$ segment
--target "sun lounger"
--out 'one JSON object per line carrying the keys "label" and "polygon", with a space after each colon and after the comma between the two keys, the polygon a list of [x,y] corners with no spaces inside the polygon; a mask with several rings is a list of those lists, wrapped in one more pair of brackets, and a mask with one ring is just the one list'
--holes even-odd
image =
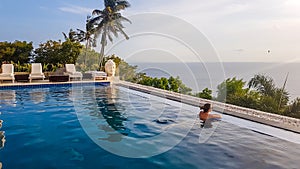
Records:
{"label": "sun lounger", "polygon": [[30,83],[33,79],[40,79],[44,80],[45,77],[43,72],[42,71],[42,67],[41,63],[32,63],[31,70],[31,74],[29,76]]}
{"label": "sun lounger", "polygon": [[0,81],[7,80],[12,80],[13,84],[15,79],[14,74],[14,68],[13,64],[2,64],[2,73],[0,75]]}
{"label": "sun lounger", "polygon": [[77,72],[74,64],[65,64],[66,72],[67,75],[68,73],[69,77],[69,81],[72,79],[77,79],[82,80],[82,76],[83,76],[81,72]]}
{"label": "sun lounger", "polygon": [[89,71],[85,73],[91,73],[94,80],[101,80],[99,79],[103,80],[106,80],[107,78],[107,74],[105,72],[101,71]]}

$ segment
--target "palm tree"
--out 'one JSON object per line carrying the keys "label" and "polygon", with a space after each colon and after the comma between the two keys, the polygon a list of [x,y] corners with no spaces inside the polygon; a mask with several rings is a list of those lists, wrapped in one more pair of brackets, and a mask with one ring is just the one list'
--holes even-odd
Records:
{"label": "palm tree", "polygon": [[69,41],[73,42],[77,41],[76,37],[75,39],[76,33],[77,32],[72,29],[71,28],[68,34],[68,36],[66,33],[62,32],[62,33],[64,36],[65,40],[71,40]]}
{"label": "palm tree", "polygon": [[258,74],[259,75],[256,75],[249,81],[248,86],[249,88],[253,88],[255,89],[264,95],[274,96],[275,94],[275,88],[274,80],[271,78],[267,76]]}
{"label": "palm tree", "polygon": [[91,16],[87,16],[86,25],[86,29],[85,31],[80,29],[77,29],[75,35],[75,39],[79,42],[86,42],[86,48],[90,48],[91,46],[96,47],[96,40],[92,35],[94,34],[95,30],[92,25],[89,24],[89,22],[91,18]]}
{"label": "palm tree", "polygon": [[74,30],[70,29],[68,36],[63,32],[63,34],[66,40],[69,39],[72,41],[70,42],[85,42],[85,46],[86,48],[84,58],[84,65],[86,61],[86,58],[87,50],[90,49],[91,46],[96,47],[96,40],[93,36],[95,29],[89,24],[89,19],[91,19],[91,16],[88,16],[86,22],[86,31],[79,29]]}
{"label": "palm tree", "polygon": [[93,35],[95,31],[95,30],[92,25],[89,24],[89,20],[91,19],[91,16],[88,16],[86,22],[86,29],[85,31],[80,29],[77,29],[75,35],[74,35],[76,40],[79,42],[83,42],[87,43],[84,45],[86,46],[84,58],[84,65],[86,62],[86,58],[87,50],[91,48],[91,46],[94,47],[96,47],[96,38],[93,37]]}
{"label": "palm tree", "polygon": [[118,37],[119,32],[120,33],[127,39],[129,39],[128,35],[123,31],[124,27],[122,24],[123,21],[127,21],[127,22],[131,23],[131,21],[121,15],[120,11],[130,6],[129,2],[125,0],[104,0],[105,9],[101,10],[95,9],[92,13],[93,17],[88,20],[87,26],[90,27],[95,30],[94,34],[94,38],[97,39],[101,34],[101,43],[100,60],[99,58],[100,62],[99,65],[101,70],[102,66],[102,63],[104,55],[104,51],[105,47],[107,44],[107,39],[108,37],[109,41],[113,42],[113,39],[111,33],[116,37]]}
{"label": "palm tree", "polygon": [[276,87],[273,79],[267,76],[263,75],[256,75],[249,81],[248,85],[249,89],[252,88],[256,90],[263,96],[261,99],[262,100],[266,100],[266,103],[270,103],[273,102],[275,106],[276,105],[277,105],[277,109],[273,106],[268,106],[274,108],[274,113],[275,111],[279,112],[281,109],[283,105],[286,106],[289,100],[289,93],[283,88],[285,87],[281,88]]}

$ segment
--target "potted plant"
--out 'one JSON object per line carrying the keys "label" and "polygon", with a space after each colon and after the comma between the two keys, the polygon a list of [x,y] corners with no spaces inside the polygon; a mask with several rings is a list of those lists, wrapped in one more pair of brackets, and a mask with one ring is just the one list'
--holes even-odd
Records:
{"label": "potted plant", "polygon": [[14,68],[15,80],[18,81],[27,81],[25,82],[29,81],[29,74],[31,70],[31,64],[28,63],[20,64],[20,62],[16,63],[14,63]]}
{"label": "potted plant", "polygon": [[14,63],[14,69],[15,75],[18,75],[29,74],[31,70],[31,64],[28,63],[20,64],[20,62],[16,63]]}

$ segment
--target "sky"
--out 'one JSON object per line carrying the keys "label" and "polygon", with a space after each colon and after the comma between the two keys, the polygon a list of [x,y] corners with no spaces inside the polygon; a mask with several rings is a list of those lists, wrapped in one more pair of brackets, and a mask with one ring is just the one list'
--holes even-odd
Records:
{"label": "sky", "polygon": [[[132,20],[132,24],[125,24],[125,30],[131,38],[126,42],[120,37],[107,47],[106,53],[114,53],[131,61],[156,61],[167,62],[174,61],[187,62],[210,61],[239,62],[300,62],[300,11],[300,0],[294,0],[181,0],[153,0],[149,1],[135,0],[129,0],[132,6],[124,11],[123,15]],[[48,40],[54,40],[63,39],[62,31],[67,33],[71,28],[85,29],[85,18],[95,9],[103,9],[103,1],[97,0],[0,0],[0,41],[11,41],[18,40],[33,41],[35,46]]]}

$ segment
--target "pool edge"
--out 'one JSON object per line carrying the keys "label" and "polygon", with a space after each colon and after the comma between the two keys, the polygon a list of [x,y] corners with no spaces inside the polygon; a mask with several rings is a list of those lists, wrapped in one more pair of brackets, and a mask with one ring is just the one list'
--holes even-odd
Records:
{"label": "pool edge", "polygon": [[206,103],[210,103],[214,105],[214,110],[228,115],[240,118],[259,123],[278,128],[293,132],[300,134],[300,119],[296,119],[291,117],[283,116],[276,114],[269,113],[257,110],[247,108],[219,102],[210,100],[203,99],[191,96],[164,90],[148,86],[141,85],[123,81],[118,81],[113,84],[117,85],[142,92],[161,97],[193,106],[198,107]]}
{"label": "pool edge", "polygon": [[40,88],[44,87],[59,86],[80,86],[89,85],[94,84],[92,85],[109,86],[111,83],[112,82],[107,80],[105,81],[78,81],[60,82],[46,82],[28,83],[14,83],[4,84],[0,85],[0,90],[7,89],[11,89],[28,88]]}

